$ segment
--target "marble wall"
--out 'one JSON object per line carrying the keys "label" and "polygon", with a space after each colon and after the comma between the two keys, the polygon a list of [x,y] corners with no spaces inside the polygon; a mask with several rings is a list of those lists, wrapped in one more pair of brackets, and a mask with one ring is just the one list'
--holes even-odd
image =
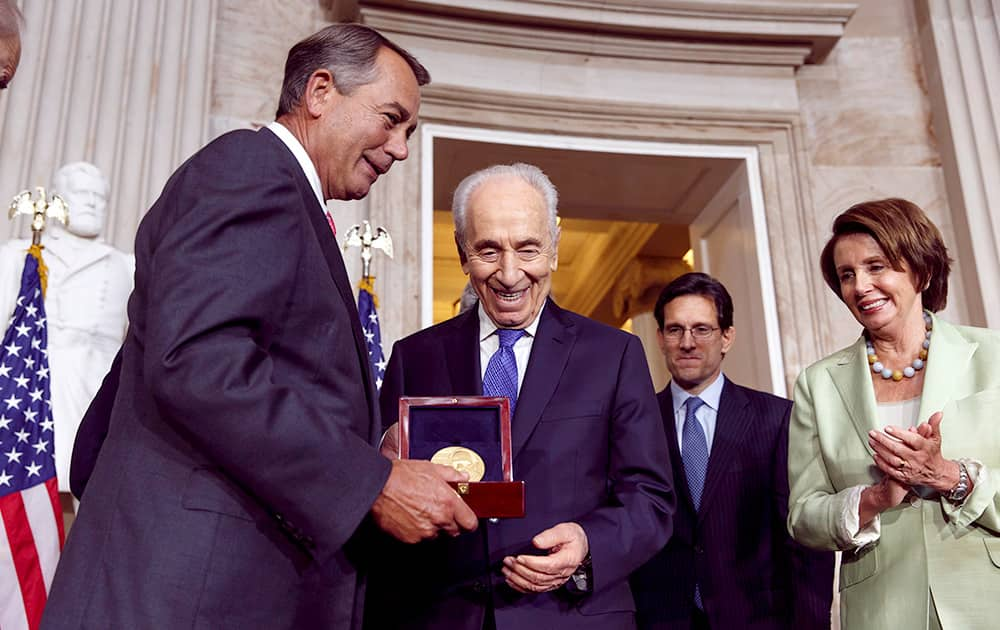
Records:
{"label": "marble wall", "polygon": [[[812,217],[814,264],[807,271],[818,274],[818,254],[829,236],[833,218],[856,202],[885,197],[905,197],[925,209],[941,230],[954,258],[959,258],[935,130],[931,124],[931,106],[928,95],[913,3],[907,0],[864,0],[847,26],[845,33],[823,64],[802,66],[796,73],[814,213]],[[853,341],[861,329],[834,293],[826,290],[819,306],[831,312],[829,341],[835,348]],[[967,323],[969,319],[958,261],[952,276],[949,305],[943,315],[951,321]]]}

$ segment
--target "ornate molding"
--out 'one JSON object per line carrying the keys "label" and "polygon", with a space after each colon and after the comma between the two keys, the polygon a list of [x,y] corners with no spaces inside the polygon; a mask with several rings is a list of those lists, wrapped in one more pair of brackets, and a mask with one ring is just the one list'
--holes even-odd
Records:
{"label": "ornate molding", "polygon": [[580,53],[616,57],[737,64],[794,66],[822,61],[842,35],[858,4],[851,2],[789,2],[674,0],[638,2],[619,0],[418,0],[370,0],[360,3],[365,22],[382,30],[440,39],[532,49]]}
{"label": "ornate molding", "polygon": [[612,296],[612,310],[615,317],[623,321],[640,313],[652,311],[661,289],[672,280],[692,270],[688,264],[679,258],[647,257],[640,256],[632,260],[620,276],[615,286]]}
{"label": "ornate molding", "polygon": [[627,222],[617,222],[612,224],[607,233],[594,236],[588,246],[586,256],[573,266],[575,281],[573,286],[563,294],[561,301],[568,308],[585,315],[590,315],[613,289],[622,272],[658,229],[658,225],[654,224]]}

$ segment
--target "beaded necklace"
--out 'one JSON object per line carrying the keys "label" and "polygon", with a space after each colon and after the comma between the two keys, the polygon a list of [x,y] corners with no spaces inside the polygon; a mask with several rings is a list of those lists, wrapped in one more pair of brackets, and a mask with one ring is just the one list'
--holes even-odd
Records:
{"label": "beaded necklace", "polygon": [[880,375],[886,380],[891,379],[897,382],[905,378],[913,378],[917,372],[925,367],[928,355],[932,330],[932,319],[929,312],[924,311],[923,316],[925,324],[925,338],[922,343],[922,347],[917,358],[912,361],[911,365],[907,366],[901,370],[892,370],[887,367],[879,360],[871,339],[866,335],[866,346],[868,361],[873,372]]}

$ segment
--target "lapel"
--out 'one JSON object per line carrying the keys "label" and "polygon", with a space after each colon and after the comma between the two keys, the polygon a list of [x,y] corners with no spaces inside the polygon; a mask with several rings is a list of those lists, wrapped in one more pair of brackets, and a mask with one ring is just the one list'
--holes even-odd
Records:
{"label": "lapel", "polygon": [[667,387],[662,391],[657,396],[667,438],[671,464],[673,470],[675,482],[675,490],[679,489],[678,494],[686,504],[687,510],[693,514],[695,511],[679,447],[675,421],[674,402],[671,389],[668,382]]}
{"label": "lapel", "polygon": [[748,409],[749,399],[743,391],[737,387],[726,377],[724,383],[717,414],[715,430],[699,512],[699,521],[703,518],[715,496],[723,478],[745,438],[753,421]]}
{"label": "lapel", "polygon": [[446,391],[459,395],[482,395],[480,356],[478,306],[458,316],[453,330],[441,337],[440,342],[450,381],[450,387]]}
{"label": "lapel", "polygon": [[926,422],[932,414],[943,409],[969,381],[968,370],[973,356],[979,343],[969,341],[960,335],[957,329],[932,315],[932,335],[919,411],[918,422]]}
{"label": "lapel", "polygon": [[[862,336],[851,346],[839,352],[833,363],[826,368],[839,394],[843,405],[846,409],[859,438],[870,455],[875,454],[868,442],[868,432],[877,428],[877,407],[871,382],[870,369],[868,362],[864,337]],[[927,382],[925,375],[925,387]]]}
{"label": "lapel", "polygon": [[307,178],[295,157],[284,143],[271,131],[264,128],[257,133],[263,133],[280,148],[281,154],[286,159],[291,161],[296,183],[302,199],[303,210],[322,251],[332,278],[339,294],[347,310],[363,377],[370,415],[374,417],[376,410],[374,385],[359,316],[353,295],[352,286],[348,277],[341,253],[324,214],[325,210],[319,203]]}
{"label": "lapel", "polygon": [[551,398],[560,380],[577,337],[576,326],[568,320],[565,313],[549,298],[542,312],[536,336],[534,340],[512,423],[512,456],[516,458],[539,422],[541,414]]}

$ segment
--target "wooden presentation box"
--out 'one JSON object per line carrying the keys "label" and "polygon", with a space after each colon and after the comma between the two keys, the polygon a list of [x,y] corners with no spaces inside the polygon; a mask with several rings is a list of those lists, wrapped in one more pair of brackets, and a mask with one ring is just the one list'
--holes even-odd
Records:
{"label": "wooden presentation box", "polygon": [[[520,518],[525,516],[525,492],[524,481],[513,481],[509,399],[505,397],[457,396],[453,397],[401,397],[399,403],[399,450],[401,458],[431,460],[434,455],[452,446],[451,452],[465,448],[478,455],[484,465],[483,480],[451,484],[479,518]],[[467,469],[465,461],[454,464],[456,468]],[[479,468],[476,461],[472,468]]]}

